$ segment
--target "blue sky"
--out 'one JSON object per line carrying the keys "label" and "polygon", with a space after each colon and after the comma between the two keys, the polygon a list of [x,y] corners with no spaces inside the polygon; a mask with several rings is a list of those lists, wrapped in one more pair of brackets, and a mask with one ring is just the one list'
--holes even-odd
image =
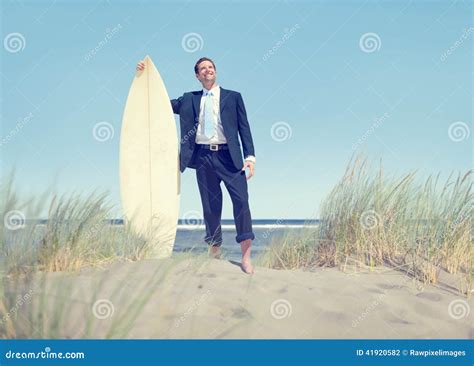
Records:
{"label": "blue sky", "polygon": [[[124,106],[137,61],[147,54],[151,56],[165,81],[170,97],[178,97],[186,91],[201,89],[192,70],[198,57],[207,56],[216,61],[219,85],[242,92],[253,132],[257,161],[255,175],[248,183],[253,218],[317,218],[320,203],[339,179],[354,152],[362,152],[376,164],[382,158],[385,170],[395,175],[418,169],[420,178],[439,172],[466,171],[472,167],[472,1],[330,1],[326,2],[292,1],[92,1],[2,1],[1,128],[1,164],[3,177],[15,166],[17,190],[27,194],[36,194],[48,188],[61,193],[74,192],[109,191],[112,202],[120,207],[118,169],[120,126]],[[180,217],[201,209],[194,171],[186,170],[182,177]],[[107,141],[98,141],[93,134],[94,126],[105,122],[109,133]],[[229,196],[225,191],[223,218],[232,218],[232,208]]]}

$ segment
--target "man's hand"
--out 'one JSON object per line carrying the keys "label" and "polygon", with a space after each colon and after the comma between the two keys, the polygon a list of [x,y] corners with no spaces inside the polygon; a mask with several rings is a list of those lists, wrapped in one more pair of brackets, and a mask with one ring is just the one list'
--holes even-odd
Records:
{"label": "man's hand", "polygon": [[254,174],[254,163],[253,163],[250,161],[244,161],[244,165],[242,169],[242,171],[245,171],[247,167],[248,167],[250,171],[249,174],[246,178],[248,181]]}
{"label": "man's hand", "polygon": [[140,60],[142,61],[139,61],[136,67],[136,70],[139,71],[143,71],[145,69],[145,65],[144,61]]}

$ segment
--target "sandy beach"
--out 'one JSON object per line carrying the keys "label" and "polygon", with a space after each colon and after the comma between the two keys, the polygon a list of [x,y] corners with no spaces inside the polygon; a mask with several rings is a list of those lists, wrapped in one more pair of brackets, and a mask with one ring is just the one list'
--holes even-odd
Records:
{"label": "sandy beach", "polygon": [[335,268],[326,268],[311,272],[278,270],[256,267],[256,273],[251,276],[244,274],[235,262],[182,255],[163,260],[146,260],[137,262],[113,263],[103,268],[89,268],[76,272],[49,273],[42,277],[38,275],[28,284],[15,284],[8,290],[11,296],[23,296],[24,301],[13,310],[18,313],[16,328],[23,330],[17,336],[33,338],[91,338],[226,339],[230,338],[257,339],[275,338],[284,339],[346,339],[365,338],[388,339],[419,338],[474,338],[473,300],[459,294],[448,275],[441,276],[440,284],[421,287],[420,283],[393,269],[383,268],[373,272],[352,273]]}

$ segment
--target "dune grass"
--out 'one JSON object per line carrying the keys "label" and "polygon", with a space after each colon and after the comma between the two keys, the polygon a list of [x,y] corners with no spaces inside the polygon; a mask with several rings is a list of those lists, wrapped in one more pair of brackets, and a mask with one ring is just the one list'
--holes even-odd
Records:
{"label": "dune grass", "polygon": [[[127,278],[135,274],[133,267],[127,266],[131,262],[154,257],[156,246],[150,244],[126,225],[111,225],[110,219],[117,217],[113,206],[109,204],[105,193],[93,193],[87,196],[76,194],[59,196],[46,192],[40,196],[28,199],[20,199],[14,188],[13,173],[9,180],[0,187],[2,221],[0,227],[0,339],[45,338],[62,338],[66,337],[83,338],[99,337],[108,338],[126,338],[144,308],[175,267],[190,258],[192,254],[180,254],[169,260],[162,261],[145,275],[143,283],[137,287],[127,289]],[[187,268],[193,273],[209,262],[207,255],[193,256],[193,260]],[[90,284],[75,281],[77,272],[84,271],[96,271]],[[107,269],[113,265],[119,265],[123,279],[110,278]],[[47,220],[29,220],[41,216],[47,206]]]}
{"label": "dune grass", "polygon": [[472,210],[473,206],[472,171],[451,176],[441,185],[438,176],[426,178],[425,183],[417,183],[415,171],[399,177],[388,176],[381,166],[375,171],[371,170],[366,159],[357,156],[349,164],[342,178],[321,205],[320,214],[321,225],[317,230],[306,229],[302,235],[289,235],[271,244],[260,260],[261,265],[273,268],[290,269],[300,268],[309,269],[324,266],[338,266],[342,268],[349,263],[371,269],[383,266],[402,269],[425,284],[436,283],[441,270],[459,276],[459,291],[468,295],[473,287],[474,247],[472,237]]}
{"label": "dune grass", "polygon": [[107,201],[107,194],[101,194],[93,193],[88,196],[73,194],[61,197],[53,196],[48,204],[48,219],[45,223],[35,219],[29,221],[30,217],[38,217],[40,210],[45,204],[46,194],[36,199],[32,199],[21,202],[17,197],[10,181],[6,187],[2,187],[2,201],[1,212],[4,219],[0,228],[0,259],[2,263],[2,269],[9,274],[36,271],[72,271],[91,266],[100,266],[116,260],[138,260],[146,257],[150,248],[145,240],[137,235],[126,226],[110,225],[113,207]]}
{"label": "dune grass", "polygon": [[[356,158],[348,166],[342,178],[321,205],[320,214],[321,224],[316,228],[307,228],[298,234],[290,233],[272,242],[258,262],[262,266],[280,269],[296,269],[313,270],[323,267],[339,267],[344,270],[351,266],[372,270],[388,266],[405,272],[426,284],[437,282],[441,270],[456,275],[460,292],[470,294],[473,284],[474,245],[472,239],[472,171],[451,176],[440,185],[439,176],[427,178],[422,184],[418,182],[415,171],[399,177],[387,176],[381,167],[373,172],[365,159]],[[46,193],[33,199],[20,200],[14,191],[12,178],[1,187],[0,211],[3,219],[0,228],[0,338],[60,338],[68,321],[68,301],[73,296],[81,298],[66,277],[58,281],[45,281],[52,272],[72,272],[91,267],[99,267],[119,261],[135,261],[147,258],[150,251],[149,244],[126,227],[110,225],[109,219],[116,216],[105,194],[56,196]],[[123,290],[120,282],[110,296],[112,302],[124,304],[104,334],[105,338],[122,338],[126,336],[156,287],[166,278],[172,267],[165,266],[150,275],[148,282],[134,292],[133,301]],[[84,299],[82,324],[78,324],[79,338],[94,336],[98,318],[91,311],[91,304]],[[99,279],[83,296],[94,302],[100,300],[104,282]],[[47,202],[48,219],[45,223],[27,220],[31,217],[37,217]]]}
{"label": "dune grass", "polygon": [[[61,196],[53,195],[48,192],[30,199],[20,199],[14,188],[13,173],[9,180],[0,187],[2,221],[0,227],[0,339],[47,338],[55,339],[66,338],[127,338],[144,308],[174,268],[190,258],[192,254],[181,254],[160,262],[143,276],[144,280],[138,287],[128,288],[127,279],[135,274],[136,267],[128,266],[132,262],[153,257],[156,246],[150,244],[126,225],[110,225],[110,219],[117,216],[105,193],[92,193],[87,196],[76,194]],[[193,256],[193,260],[187,268],[193,273],[209,262],[207,255]],[[94,271],[90,283],[76,280],[77,271]],[[108,268],[114,265],[120,267],[121,279],[109,275]],[[28,219],[41,217],[43,207],[47,207],[47,221]]]}
{"label": "dune grass", "polygon": [[[118,225],[110,225],[110,218],[116,217],[112,206],[107,201],[107,195],[94,193],[87,196],[75,194],[58,197],[46,192],[38,197],[22,200],[14,193],[13,176],[1,186],[1,199],[0,210],[3,219],[0,226],[0,338],[58,338],[63,325],[68,322],[66,305],[74,289],[67,281],[57,282],[54,288],[47,284],[46,277],[51,272],[72,272],[93,267],[101,267],[114,262],[130,262],[147,258],[151,250],[147,242],[126,226]],[[134,294],[135,301],[129,304],[123,312],[116,314],[116,321],[111,326],[105,337],[124,337],[131,324],[148,300],[152,291],[169,272],[169,268],[159,268],[157,273],[150,273],[147,287]],[[86,305],[83,321],[87,324],[80,337],[88,337],[97,319]],[[45,205],[48,209],[48,221],[28,220],[39,217]],[[99,280],[89,291],[99,296],[102,285]],[[117,292],[123,286],[119,282]]]}

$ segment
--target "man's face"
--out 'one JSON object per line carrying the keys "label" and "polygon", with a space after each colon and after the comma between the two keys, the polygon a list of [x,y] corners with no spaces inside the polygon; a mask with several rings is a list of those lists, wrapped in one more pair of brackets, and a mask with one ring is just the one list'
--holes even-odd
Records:
{"label": "man's face", "polygon": [[216,77],[216,73],[215,69],[213,65],[210,61],[202,61],[198,66],[198,74],[196,74],[197,79],[202,83],[215,81]]}

